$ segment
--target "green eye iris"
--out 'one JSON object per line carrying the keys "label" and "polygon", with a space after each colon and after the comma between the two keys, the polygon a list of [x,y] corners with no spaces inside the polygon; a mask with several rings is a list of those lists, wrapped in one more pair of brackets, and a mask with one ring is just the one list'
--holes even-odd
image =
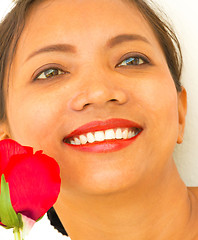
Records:
{"label": "green eye iris", "polygon": [[59,69],[51,68],[53,69],[48,69],[42,72],[37,78],[38,79],[45,79],[53,77],[64,74],[65,72]]}
{"label": "green eye iris", "polygon": [[118,65],[118,66],[122,66],[135,65],[140,65],[145,63],[145,62],[142,58],[138,57],[130,57],[126,59],[119,64]]}

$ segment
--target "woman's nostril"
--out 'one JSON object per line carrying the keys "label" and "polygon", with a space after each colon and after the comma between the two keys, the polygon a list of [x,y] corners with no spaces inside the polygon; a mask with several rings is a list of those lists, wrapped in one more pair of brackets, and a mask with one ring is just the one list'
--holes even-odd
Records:
{"label": "woman's nostril", "polygon": [[85,108],[85,107],[90,105],[90,103],[88,103],[84,105],[83,108]]}

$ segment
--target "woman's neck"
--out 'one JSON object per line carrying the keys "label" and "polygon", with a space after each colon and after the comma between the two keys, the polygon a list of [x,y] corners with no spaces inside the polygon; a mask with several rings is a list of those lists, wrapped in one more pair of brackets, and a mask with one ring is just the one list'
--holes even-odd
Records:
{"label": "woman's neck", "polygon": [[191,191],[188,190],[180,178],[175,166],[172,172],[162,179],[159,179],[159,183],[150,182],[136,188],[127,190],[116,194],[111,194],[104,196],[90,196],[84,195],[79,196],[73,195],[68,198],[68,195],[60,194],[59,201],[56,203],[55,208],[65,228],[72,240],[107,240],[111,239],[118,240],[143,240],[147,239],[158,240],[189,240],[194,239],[196,232],[192,231],[198,227],[192,227],[198,225],[198,204]]}

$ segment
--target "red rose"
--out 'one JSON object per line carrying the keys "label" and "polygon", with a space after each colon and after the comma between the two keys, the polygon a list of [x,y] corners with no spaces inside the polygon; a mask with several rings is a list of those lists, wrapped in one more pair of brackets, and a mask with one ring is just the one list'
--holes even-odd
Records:
{"label": "red rose", "polygon": [[60,191],[60,170],[58,165],[56,161],[52,158],[42,153],[42,151],[38,151],[34,154],[32,148],[23,146],[14,141],[10,139],[5,139],[7,140],[0,141],[0,180],[3,173],[6,181],[9,185],[10,195],[12,205],[16,213],[20,213],[25,216],[34,220],[35,221],[41,217],[53,206],[57,199]]}

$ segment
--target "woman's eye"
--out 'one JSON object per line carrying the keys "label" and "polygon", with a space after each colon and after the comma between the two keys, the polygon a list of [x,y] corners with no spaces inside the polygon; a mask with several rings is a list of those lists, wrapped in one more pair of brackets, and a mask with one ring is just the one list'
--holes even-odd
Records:
{"label": "woman's eye", "polygon": [[62,75],[66,73],[65,72],[59,69],[53,68],[49,69],[48,69],[44,71],[35,78],[38,79],[46,79],[58,76],[58,75]]}
{"label": "woman's eye", "polygon": [[145,60],[141,57],[130,57],[124,60],[120,63],[116,66],[118,67],[125,66],[137,65],[141,65],[149,62]]}

